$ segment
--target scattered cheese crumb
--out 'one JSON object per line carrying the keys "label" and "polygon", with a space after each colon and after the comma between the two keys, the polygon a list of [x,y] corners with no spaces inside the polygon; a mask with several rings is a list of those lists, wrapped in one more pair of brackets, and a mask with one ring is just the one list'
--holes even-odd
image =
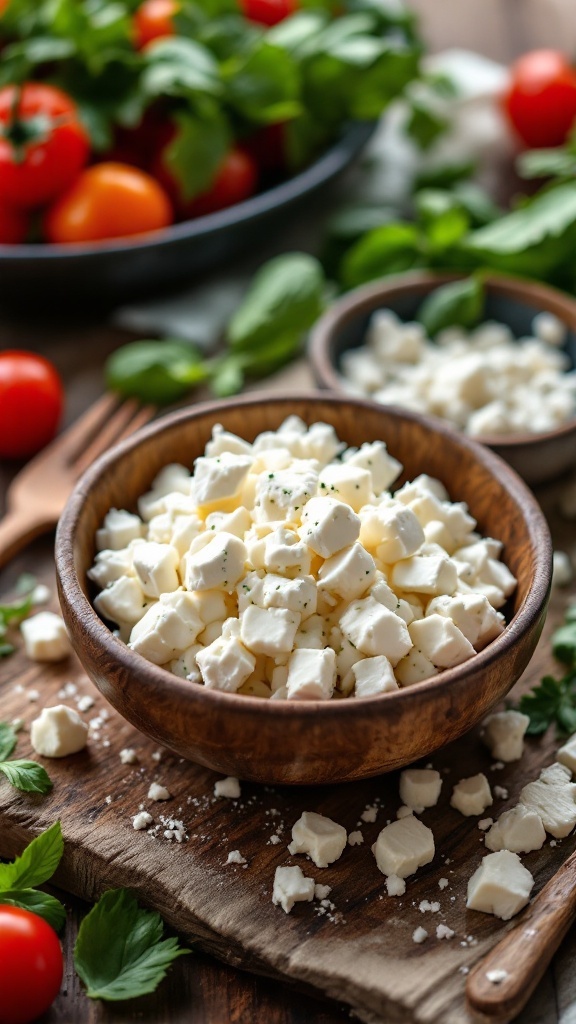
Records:
{"label": "scattered cheese crumb", "polygon": [[422,900],[419,905],[419,909],[421,913],[429,912],[434,913],[438,913],[440,910],[440,902],[431,902],[427,900]]}
{"label": "scattered cheese crumb", "polygon": [[214,785],[214,795],[217,797],[223,797],[231,799],[239,799],[241,795],[241,788],[238,778],[230,776],[217,781]]}
{"label": "scattered cheese crumb", "polygon": [[93,707],[95,702],[93,697],[89,695],[83,695],[78,698],[76,702],[78,710],[81,712],[87,712]]}
{"label": "scattered cheese crumb", "polygon": [[443,877],[438,880],[438,885],[441,890],[443,890],[448,887],[449,881],[447,878]]}
{"label": "scattered cheese crumb", "polygon": [[134,765],[134,764],[138,763],[138,757],[136,751],[132,748],[125,748],[120,751],[120,759],[122,764]]}
{"label": "scattered cheese crumb", "polygon": [[406,888],[406,883],[404,879],[394,874],[392,874],[386,877],[386,885],[388,896],[395,897],[404,895]]}
{"label": "scattered cheese crumb", "polygon": [[276,905],[281,905],[285,912],[289,913],[296,902],[314,900],[315,884],[314,879],[304,876],[300,866],[292,867],[277,867],[275,872],[273,889],[272,902]]}
{"label": "scattered cheese crumb", "polygon": [[241,854],[239,850],[234,850],[229,852],[228,857],[226,861],[226,865],[233,864],[243,865],[247,864],[247,860]]}
{"label": "scattered cheese crumb", "polygon": [[482,831],[487,831],[495,823],[492,817],[488,817],[482,819],[478,821],[478,828]]}
{"label": "scattered cheese crumb", "polygon": [[42,756],[57,758],[80,752],[86,745],[88,734],[88,728],[75,710],[63,705],[56,706],[43,709],[39,717],[34,720],[31,725],[31,740],[34,750]]}
{"label": "scattered cheese crumb", "polygon": [[32,703],[37,702],[40,698],[40,691],[37,689],[32,689],[32,688],[27,691],[26,695],[28,700]]}
{"label": "scattered cheese crumb", "polygon": [[153,781],[150,786],[148,792],[148,798],[155,801],[161,801],[171,799],[171,794],[167,788]]}
{"label": "scattered cheese crumb", "polygon": [[441,940],[442,939],[448,940],[454,937],[455,931],[447,926],[443,924],[439,924],[436,928],[436,937]]}
{"label": "scattered cheese crumb", "polygon": [[362,832],[358,830],[349,833],[348,838],[348,844],[351,846],[355,846],[363,844],[364,840]]}
{"label": "scattered cheese crumb", "polygon": [[573,578],[574,573],[572,563],[569,555],[563,551],[553,551],[553,560],[552,583],[553,588],[558,587],[564,587],[569,585]]}
{"label": "scattered cheese crumb", "polygon": [[71,647],[63,620],[59,615],[48,611],[43,611],[26,619],[19,625],[23,638],[26,655],[33,661],[59,661],[69,656],[71,652]]}
{"label": "scattered cheese crumb", "polygon": [[493,792],[496,797],[504,800],[508,799],[509,793],[507,788],[497,785],[493,786]]}
{"label": "scattered cheese crumb", "polygon": [[147,811],[141,811],[133,817],[133,828],[136,830],[141,830],[146,829],[149,825],[153,824],[154,819]]}
{"label": "scattered cheese crumb", "polygon": [[314,897],[319,900],[322,901],[326,899],[332,891],[332,886],[326,885],[320,883],[316,883],[314,890]]}
{"label": "scattered cheese crumb", "polygon": [[414,931],[412,935],[412,939],[414,943],[419,944],[423,943],[428,937],[428,932],[422,927],[417,927]]}
{"label": "scattered cheese crumb", "polygon": [[378,806],[375,804],[371,805],[367,805],[365,810],[360,815],[362,821],[369,823],[373,823],[376,821],[378,812]]}

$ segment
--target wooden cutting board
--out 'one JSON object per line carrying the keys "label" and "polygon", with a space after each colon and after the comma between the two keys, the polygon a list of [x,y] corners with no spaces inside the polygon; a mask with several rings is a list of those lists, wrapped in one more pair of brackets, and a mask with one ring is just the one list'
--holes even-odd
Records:
{"label": "wooden cutting board", "polygon": [[[433,757],[432,764],[442,772],[443,788],[439,805],[421,817],[434,831],[437,852],[434,861],[409,881],[404,898],[389,898],[369,847],[399,806],[397,773],[360,783],[334,787],[294,789],[243,784],[240,801],[214,798],[215,774],[161,750],[122,720],[92,686],[75,657],[55,666],[34,665],[19,652],[0,663],[0,720],[25,719],[15,756],[33,756],[27,727],[43,706],[63,701],[74,707],[78,698],[90,695],[95,704],[82,715],[93,724],[88,750],[69,758],[44,762],[55,784],[51,794],[44,797],[21,794],[0,780],[0,856],[11,859],[34,836],[59,818],[65,835],[65,855],[54,882],[68,891],[92,901],[109,887],[128,886],[190,941],[235,966],[286,980],[346,1002],[362,1021],[464,1024],[469,1020],[464,1004],[465,974],[510,927],[492,917],[465,910],[466,885],[485,851],[476,818],[464,818],[448,805],[453,784],[461,778],[484,770],[491,783],[507,790],[486,813],[495,816],[516,802],[521,787],[555,757],[554,737],[530,741],[521,762],[496,769],[475,731]],[[291,858],[286,849],[292,825],[304,809],[320,811],[364,836],[363,846],[347,847],[340,861],[326,869],[318,869],[304,857]],[[329,907],[298,903],[289,916],[270,902],[275,866],[296,863],[318,882],[332,886]],[[532,663],[513,693],[514,698],[555,667],[550,654],[549,634],[560,623],[571,589],[554,592],[546,630]],[[522,858],[536,879],[536,893],[576,845],[572,837]],[[55,595],[50,544],[39,542],[4,575],[5,587],[25,567],[47,582]],[[575,530],[555,515],[558,487],[539,495],[549,515],[557,547],[568,548]],[[155,817],[155,834],[133,831],[132,818],[142,805]],[[163,835],[169,817],[183,821],[188,837],[181,845]],[[154,803],[147,798],[149,784],[156,779],[172,793],[170,801]],[[125,746],[137,750],[138,764],[122,765],[119,754]],[[452,940],[437,940],[435,930],[441,922],[455,930]],[[425,944],[415,945],[411,934],[420,925],[430,933]],[[229,852],[238,849],[248,864],[226,864]],[[419,911],[423,899],[441,904],[437,913]]]}

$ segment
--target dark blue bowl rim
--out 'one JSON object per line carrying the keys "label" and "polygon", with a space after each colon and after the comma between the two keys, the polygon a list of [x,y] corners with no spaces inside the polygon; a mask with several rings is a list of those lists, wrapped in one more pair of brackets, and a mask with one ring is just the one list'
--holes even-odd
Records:
{"label": "dark blue bowl rim", "polygon": [[0,244],[0,264],[11,262],[23,262],[43,264],[47,261],[55,261],[98,259],[108,254],[162,249],[186,240],[200,240],[238,225],[261,218],[273,210],[287,206],[331,179],[347,166],[361,150],[375,130],[374,122],[350,124],[335,144],[309,166],[286,181],[233,206],[218,212],[173,225],[165,229],[140,236],[133,236],[99,244],[94,243],[57,245],[44,243],[13,245]]}

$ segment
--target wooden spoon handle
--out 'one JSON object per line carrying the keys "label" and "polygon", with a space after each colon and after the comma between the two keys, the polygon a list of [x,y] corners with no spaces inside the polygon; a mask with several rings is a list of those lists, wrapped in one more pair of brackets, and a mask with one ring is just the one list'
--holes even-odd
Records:
{"label": "wooden spoon handle", "polygon": [[[537,896],[516,928],[510,931],[492,951],[469,975],[466,987],[467,1000],[471,1009],[489,1019],[500,1022],[513,1020],[525,1005],[541,978],[576,915],[576,853],[573,853]],[[490,980],[490,972],[499,972]]]}
{"label": "wooden spoon handle", "polygon": [[46,520],[43,516],[38,516],[35,512],[28,516],[21,513],[8,513],[0,522],[0,568],[7,564],[10,559],[25,547],[28,542],[53,527],[54,523]]}

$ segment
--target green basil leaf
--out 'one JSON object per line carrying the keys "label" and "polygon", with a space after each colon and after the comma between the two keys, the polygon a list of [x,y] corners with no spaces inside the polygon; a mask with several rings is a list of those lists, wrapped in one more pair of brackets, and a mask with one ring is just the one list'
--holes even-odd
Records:
{"label": "green basil leaf", "polygon": [[455,326],[470,328],[477,324],[482,315],[485,301],[485,291],[483,281],[478,277],[474,276],[465,279],[452,282],[434,289],[424,300],[417,313],[417,319],[422,323],[430,337],[434,337],[438,332],[448,327]]}
{"label": "green basil leaf", "polygon": [[56,898],[48,894],[32,888],[0,891],[0,904],[20,907],[40,916],[58,933],[66,923],[66,911],[64,905]]}
{"label": "green basil leaf", "polygon": [[0,657],[6,657],[14,653],[15,648],[12,644],[4,642],[0,642]]}
{"label": "green basil leaf", "polygon": [[190,952],[179,947],[177,938],[162,939],[163,923],[159,914],[141,909],[132,895],[125,889],[107,891],[83,920],[78,933],[74,951],[74,961],[77,972],[86,986],[88,997],[112,1001],[134,998],[154,991],[175,959]]}
{"label": "green basil leaf", "polygon": [[33,607],[32,596],[33,595],[29,594],[17,601],[8,603],[0,604],[0,621],[4,626],[21,620],[27,616]]}
{"label": "green basil leaf", "polygon": [[164,158],[165,163],[179,184],[183,198],[187,201],[209,189],[223,160],[231,146],[231,132],[227,121],[217,111],[213,111],[213,116],[200,118],[185,113],[176,117],[177,133],[165,151]]}
{"label": "green basil leaf", "polygon": [[286,51],[261,39],[249,55],[231,59],[222,66],[221,70],[226,89],[226,100],[241,114],[254,122],[269,123],[288,120],[303,112],[300,97],[300,78],[294,58]]}
{"label": "green basil leaf", "polygon": [[447,119],[438,115],[428,106],[415,100],[411,100],[409,110],[409,116],[406,128],[409,135],[423,151],[428,150],[446,130],[448,123]]}
{"label": "green basil leaf", "polygon": [[476,258],[496,268],[514,272],[544,276],[563,263],[565,259],[571,259],[576,243],[576,182],[565,184],[541,193],[525,206],[471,233],[465,241],[466,249]]}
{"label": "green basil leaf", "polygon": [[165,96],[186,96],[196,93],[217,96],[221,93],[217,64],[209,50],[193,40],[178,37],[160,39],[147,46],[145,53],[146,64],[141,79],[141,87],[146,96],[153,98]]}
{"label": "green basil leaf", "polygon": [[342,263],[341,276],[345,288],[353,288],[367,282],[389,274],[405,271],[416,265],[420,255],[420,238],[418,228],[413,224],[397,221],[378,227],[362,237],[347,253]]}
{"label": "green basil leaf", "polygon": [[238,393],[242,389],[245,378],[242,360],[235,355],[231,354],[223,358],[217,365],[211,379],[210,386],[213,393],[218,397],[228,397]]}
{"label": "green basil leaf", "polygon": [[572,178],[576,176],[576,152],[568,147],[559,147],[555,148],[531,150],[519,155],[516,165],[519,175],[525,179],[541,178],[554,176]]}
{"label": "green basil leaf", "polygon": [[4,761],[9,758],[15,748],[17,741],[16,733],[12,726],[5,722],[0,722],[0,762]]}
{"label": "green basil leaf", "polygon": [[289,52],[298,57],[303,53],[308,54],[315,51],[321,31],[328,25],[328,12],[317,10],[302,10],[281,21],[267,32],[266,37],[268,42]]}
{"label": "green basil leaf", "polygon": [[0,864],[0,891],[31,888],[42,884],[49,880],[57,868],[63,853],[64,846],[61,830],[60,821],[56,821],[53,825],[30,842],[21,855],[9,864]]}
{"label": "green basil leaf", "polygon": [[4,774],[12,786],[24,792],[36,792],[44,795],[51,789],[53,784],[46,770],[36,762],[25,760],[0,761],[0,772]]}
{"label": "green basil leaf", "polygon": [[439,163],[421,168],[416,175],[414,185],[414,191],[426,189],[448,189],[469,178],[474,174],[476,167],[473,161],[467,160],[461,160],[448,163]]}
{"label": "green basil leaf", "polygon": [[171,403],[184,396],[193,386],[206,379],[207,373],[200,351],[189,344],[176,341],[153,341],[145,340],[124,345],[111,355],[105,366],[106,386],[124,396],[139,398],[142,402],[160,405]]}
{"label": "green basil leaf", "polygon": [[310,328],[322,311],[325,282],[323,270],[318,260],[308,254],[295,252],[281,255],[269,261],[260,268],[253,279],[247,294],[228,325],[227,336],[231,346],[237,350],[263,347],[284,334],[301,334]]}

